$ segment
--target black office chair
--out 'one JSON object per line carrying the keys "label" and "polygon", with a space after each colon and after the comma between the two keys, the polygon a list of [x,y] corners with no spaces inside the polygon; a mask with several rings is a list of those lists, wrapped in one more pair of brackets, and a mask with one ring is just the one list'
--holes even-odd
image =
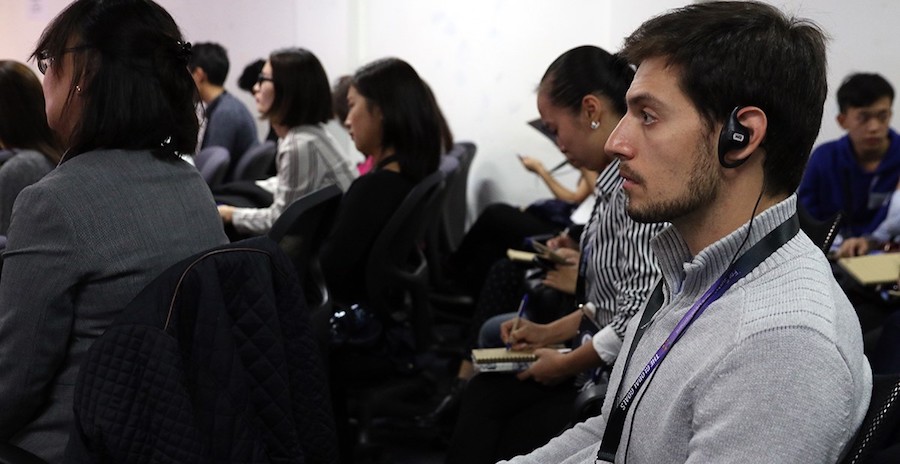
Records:
{"label": "black office chair", "polygon": [[425,241],[425,256],[429,263],[430,281],[433,287],[443,288],[445,280],[442,270],[442,261],[452,250],[448,248],[449,244],[444,221],[447,210],[451,207],[450,202],[449,187],[457,178],[459,174],[460,162],[458,156],[444,154],[441,159],[439,170],[443,175],[445,180],[445,185],[436,204],[439,209],[436,220],[432,221],[426,232]]}
{"label": "black office chair", "polygon": [[446,190],[438,220],[428,231],[426,253],[429,264],[431,284],[430,300],[434,306],[437,316],[457,324],[465,324],[471,320],[471,314],[474,310],[474,300],[470,295],[460,294],[444,273],[444,267],[448,257],[460,244],[464,235],[467,210],[467,183],[469,170],[476,151],[476,146],[470,142],[458,142],[444,157],[457,160],[459,166],[451,170],[448,162],[440,168],[446,172]]}
{"label": "black office chair", "polygon": [[329,294],[319,266],[318,252],[332,225],[342,197],[342,191],[337,185],[331,185],[297,199],[286,208],[275,222],[268,233],[268,237],[277,243],[290,258],[303,285],[308,306],[312,311],[327,306],[330,302]]}
{"label": "black office chair", "polygon": [[444,173],[439,170],[420,181],[407,196],[376,239],[367,261],[366,280],[368,305],[378,314],[388,314],[396,321],[409,324],[413,330],[418,351],[425,351],[433,342],[431,314],[427,299],[429,280],[428,263],[421,247],[425,241],[426,231],[437,219],[444,186]]}
{"label": "black office chair", "polygon": [[277,150],[277,144],[273,141],[266,141],[261,144],[255,146],[247,150],[238,160],[232,175],[232,180],[238,181],[243,180],[253,181],[267,178],[273,167]]}
{"label": "black office chair", "polygon": [[194,162],[201,175],[210,187],[213,188],[219,185],[224,181],[230,162],[230,154],[226,148],[217,146],[212,146],[200,150],[194,157]]}
{"label": "black office chair", "polygon": [[873,377],[873,385],[872,398],[864,420],[841,464],[860,464],[880,462],[890,462],[881,459],[880,453],[890,447],[900,445],[900,399],[900,373],[890,375],[877,375]]}
{"label": "black office chair", "polygon": [[820,221],[810,215],[798,200],[797,205],[797,213],[801,228],[812,241],[827,255],[836,237],[843,218],[840,211],[824,221]]}
{"label": "black office chair", "polygon": [[460,244],[464,235],[467,212],[467,197],[468,175],[477,150],[476,144],[465,141],[455,144],[447,154],[458,159],[459,166],[455,173],[447,179],[446,189],[447,193],[443,211],[441,212],[439,226],[440,226],[441,252],[446,253],[454,251]]}
{"label": "black office chair", "polygon": [[359,379],[347,384],[348,409],[358,427],[358,445],[363,449],[372,444],[372,435],[393,427],[398,422],[408,425],[412,418],[422,413],[410,399],[430,394],[431,382],[419,363],[422,354],[429,350],[434,342],[431,310],[427,298],[429,279],[429,266],[422,249],[427,229],[437,220],[445,175],[439,170],[420,181],[410,192],[391,217],[374,242],[366,263],[366,301],[360,303],[383,321],[384,332],[374,346],[368,346],[346,357],[355,372],[347,375]]}

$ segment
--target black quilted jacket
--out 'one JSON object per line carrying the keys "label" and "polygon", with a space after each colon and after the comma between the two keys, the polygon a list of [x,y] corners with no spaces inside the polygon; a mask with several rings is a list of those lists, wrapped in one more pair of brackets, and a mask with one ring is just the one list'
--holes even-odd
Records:
{"label": "black quilted jacket", "polygon": [[132,301],[117,320],[94,344],[82,366],[75,392],[76,425],[67,450],[67,462],[120,463],[326,463],[337,462],[336,438],[325,375],[308,322],[302,291],[288,258],[268,238],[262,237],[225,245],[178,263],[153,282]]}

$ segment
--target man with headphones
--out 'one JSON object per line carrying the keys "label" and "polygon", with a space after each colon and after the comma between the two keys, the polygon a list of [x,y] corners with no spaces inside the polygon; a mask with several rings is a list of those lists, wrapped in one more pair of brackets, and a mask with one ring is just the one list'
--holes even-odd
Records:
{"label": "man with headphones", "polygon": [[607,142],[606,151],[619,158],[629,216],[640,222],[669,222],[673,225],[652,242],[664,278],[643,310],[632,319],[613,371],[601,415],[583,422],[528,455],[512,459],[513,463],[838,462],[862,421],[871,397],[872,380],[855,312],[835,280],[823,254],[798,227],[796,189],[820,126],[826,91],[825,39],[822,30],[808,21],[788,17],[772,6],[755,2],[704,2],[684,7],[647,21],[625,40],[623,55],[638,68],[627,95],[628,111]]}

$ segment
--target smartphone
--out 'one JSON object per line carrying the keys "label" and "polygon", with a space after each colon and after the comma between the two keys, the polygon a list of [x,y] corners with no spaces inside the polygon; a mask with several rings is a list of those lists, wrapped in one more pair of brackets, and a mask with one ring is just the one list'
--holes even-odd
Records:
{"label": "smartphone", "polygon": [[539,257],[550,261],[556,264],[566,265],[569,264],[566,259],[561,256],[557,254],[543,243],[537,241],[533,241],[532,245],[539,254],[538,258]]}

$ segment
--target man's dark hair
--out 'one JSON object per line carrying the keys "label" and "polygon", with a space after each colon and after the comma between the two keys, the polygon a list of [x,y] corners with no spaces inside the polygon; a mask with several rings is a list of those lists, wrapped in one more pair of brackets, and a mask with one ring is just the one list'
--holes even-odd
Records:
{"label": "man's dark hair", "polygon": [[243,90],[252,94],[254,85],[255,85],[262,70],[265,64],[265,59],[258,59],[246,66],[237,80],[238,87]]}
{"label": "man's dark hair", "polygon": [[[95,149],[150,150],[160,158],[174,157],[179,153],[194,153],[199,125],[195,108],[199,101],[199,94],[187,67],[190,50],[173,18],[159,5],[149,0],[76,0],[54,19],[44,32],[32,54],[32,58],[48,57],[59,58],[68,53],[72,54],[72,76],[69,93],[63,111],[72,111],[71,101],[75,98],[81,99],[81,108],[71,137],[61,142],[69,148],[64,160],[69,160],[81,153]],[[59,74],[61,66],[51,66],[48,71]],[[82,89],[76,98],[76,89]]]}
{"label": "man's dark hair", "polygon": [[300,48],[289,48],[273,52],[269,58],[272,69],[272,80],[275,90],[275,95],[271,107],[263,116],[271,118],[272,122],[290,127],[302,125],[310,125],[327,122],[332,116],[331,92],[325,71],[317,57],[308,50]]}
{"label": "man's dark hair", "polygon": [[894,95],[894,90],[890,83],[881,75],[872,73],[858,73],[852,74],[845,78],[837,92],[837,99],[840,112],[845,113],[849,108],[854,107],[858,108],[872,105],[878,100],[888,96],[893,103]]}
{"label": "man's dark hair", "polygon": [[627,110],[625,96],[634,76],[634,71],[624,59],[595,46],[580,46],[563,53],[549,66],[541,80],[540,90],[544,91],[553,104],[562,108],[567,108],[577,114],[581,109],[582,99],[589,94],[606,96],[613,104],[616,111],[621,117]]}
{"label": "man's dark hair", "polygon": [[435,107],[436,102],[431,93],[414,69],[408,63],[396,58],[386,58],[371,63],[359,69],[353,77],[352,85],[364,99],[368,109],[379,108],[382,114],[382,148],[394,148],[402,174],[417,182],[435,171],[438,167],[442,146],[442,134],[439,110]]}
{"label": "man's dark hair", "polygon": [[787,17],[774,7],[758,2],[706,2],[687,6],[648,20],[626,39],[622,53],[629,62],[637,64],[646,59],[660,57],[681,73],[680,86],[711,129],[718,123],[724,122],[734,108],[740,106],[757,106],[766,113],[768,130],[761,144],[766,153],[764,165],[765,189],[768,194],[791,193],[798,186],[811,150],[820,128],[824,102],[827,92],[825,35],[817,25],[806,20]]}
{"label": "man's dark hair", "polygon": [[352,76],[348,75],[343,75],[336,82],[332,92],[333,98],[333,107],[335,116],[342,126],[345,122],[349,113],[349,106],[347,100],[347,95],[352,82]]}
{"label": "man's dark hair", "polygon": [[200,68],[205,72],[207,79],[212,85],[219,86],[223,86],[229,70],[229,62],[225,48],[216,43],[198,43],[193,46],[192,51],[192,55],[188,66],[192,73],[195,69]]}

